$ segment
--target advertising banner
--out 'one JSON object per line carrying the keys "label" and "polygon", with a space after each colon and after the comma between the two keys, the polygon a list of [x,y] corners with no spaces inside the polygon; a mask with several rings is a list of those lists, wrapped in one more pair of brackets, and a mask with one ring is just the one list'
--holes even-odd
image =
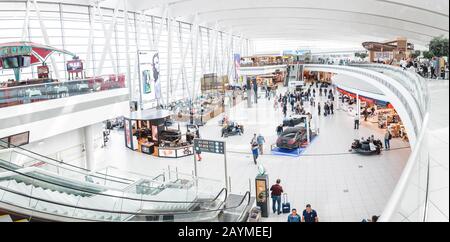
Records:
{"label": "advertising banner", "polygon": [[238,72],[240,68],[241,56],[240,54],[234,54],[234,67],[235,71],[234,72],[234,76],[233,80],[236,81],[240,78],[239,77]]}
{"label": "advertising banner", "polygon": [[139,68],[140,91],[141,105],[145,106],[147,104],[161,98],[161,87],[160,74],[159,55],[159,51],[150,51],[142,50],[138,52]]}
{"label": "advertising banner", "polygon": [[159,147],[158,152],[159,157],[171,158],[175,158],[177,157],[176,150],[174,149],[168,149],[160,148]]}
{"label": "advertising banner", "polygon": [[125,143],[127,148],[132,149],[133,149],[132,142],[131,125],[131,121],[127,119],[124,119],[125,138]]}

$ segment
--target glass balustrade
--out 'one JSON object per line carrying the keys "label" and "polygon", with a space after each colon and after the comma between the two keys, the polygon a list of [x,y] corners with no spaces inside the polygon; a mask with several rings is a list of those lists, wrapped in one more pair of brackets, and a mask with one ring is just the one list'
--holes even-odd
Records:
{"label": "glass balustrade", "polygon": [[37,84],[6,87],[0,87],[0,108],[43,101],[63,98],[98,92],[126,87],[125,80],[125,76],[121,74],[122,75],[110,75],[84,79],[59,82],[53,82]]}
{"label": "glass balustrade", "polygon": [[198,198],[195,180],[182,184],[176,183],[160,183],[157,179],[153,180],[142,179],[122,190],[105,190],[101,192],[86,191],[85,189],[55,182],[47,177],[39,177],[20,169],[13,169],[7,166],[4,162],[0,162],[0,202],[16,208],[37,214],[41,217],[48,217],[59,220],[113,221],[150,221],[163,218],[178,221],[198,221],[211,219],[215,217],[221,212],[227,197],[226,189],[223,189],[211,199],[207,200]]}
{"label": "glass balustrade", "polygon": [[[398,97],[406,109],[408,115],[414,126],[414,131],[417,136],[415,147],[411,154],[394,191],[383,212],[379,220],[385,222],[389,221],[394,222],[400,222],[404,221],[413,222],[421,222],[425,221],[427,212],[427,201],[429,177],[429,156],[427,136],[427,130],[429,119],[429,109],[430,101],[429,92],[425,80],[415,73],[410,72],[397,67],[377,64],[353,64],[352,66],[369,69],[374,69],[394,79],[408,91],[415,103],[409,103],[405,97],[406,94],[402,93],[390,83],[377,76],[357,68],[348,68],[336,66],[326,66],[329,68],[342,69],[372,78],[388,88]],[[415,119],[413,109],[418,110],[419,117]],[[323,65],[308,65],[314,68],[323,68]]]}

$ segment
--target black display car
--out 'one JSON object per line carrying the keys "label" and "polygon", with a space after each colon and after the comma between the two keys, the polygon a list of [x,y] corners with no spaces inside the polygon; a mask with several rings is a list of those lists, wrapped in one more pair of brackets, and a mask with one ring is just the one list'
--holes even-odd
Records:
{"label": "black display car", "polygon": [[163,142],[178,142],[181,138],[182,136],[181,131],[177,130],[173,130],[167,129],[169,130],[164,130],[160,132],[159,137],[160,141]]}
{"label": "black display car", "polygon": [[[302,147],[306,142],[307,144],[307,137],[306,128],[304,127],[299,126],[295,127],[292,127],[288,128],[284,131],[283,132],[278,139],[276,144],[278,148],[287,149],[296,149]],[[310,129],[309,133],[310,132],[311,137],[312,137],[312,133]]]}
{"label": "black display car", "polygon": [[303,117],[298,115],[295,115],[288,117],[283,120],[283,126],[286,127],[293,127],[306,122],[306,117]]}

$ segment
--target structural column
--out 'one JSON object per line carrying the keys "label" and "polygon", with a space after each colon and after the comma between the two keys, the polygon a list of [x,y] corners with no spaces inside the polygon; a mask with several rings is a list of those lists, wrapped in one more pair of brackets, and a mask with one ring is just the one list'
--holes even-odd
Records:
{"label": "structural column", "polygon": [[357,109],[356,112],[359,118],[361,114],[361,105],[360,101],[359,94],[356,95],[357,100],[356,109]]}
{"label": "structural column", "polygon": [[250,81],[248,77],[244,75],[243,78],[244,83],[246,84],[247,88],[246,93],[247,91],[247,104],[248,108],[251,108],[252,106],[252,92],[253,88]]}
{"label": "structural column", "polygon": [[94,143],[95,135],[95,125],[91,125],[83,128],[84,134],[86,161],[85,168],[92,171],[95,167],[95,141]]}

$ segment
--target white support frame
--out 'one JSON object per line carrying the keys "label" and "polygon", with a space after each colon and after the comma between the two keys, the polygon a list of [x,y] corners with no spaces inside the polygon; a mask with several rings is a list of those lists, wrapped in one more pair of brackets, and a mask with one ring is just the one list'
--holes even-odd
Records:
{"label": "white support frame", "polygon": [[[101,22],[103,32],[105,37],[108,36],[108,30],[106,29],[106,25],[104,20],[104,16],[102,12],[99,4],[97,4],[96,7],[94,7],[100,19],[100,24]],[[110,44],[104,46],[107,48],[103,50],[106,51],[112,63],[113,69],[115,74],[118,74],[117,66],[115,60],[115,58],[113,54],[112,49]],[[115,18],[111,24],[110,29],[109,31],[113,31],[114,33],[115,28],[116,20]]]}
{"label": "white support frame", "polygon": [[180,76],[181,73],[183,75],[182,80],[186,87],[188,92],[189,98],[193,98],[190,93],[190,89],[186,79],[184,76],[185,70],[185,64],[189,49],[192,44],[194,36],[197,34],[198,24],[198,18],[195,14],[193,24],[191,30],[190,36],[188,42],[184,48],[183,50],[182,44],[182,34],[181,27],[180,25],[179,32],[179,45],[180,53],[182,53],[181,63],[180,70],[178,73],[176,80],[175,90],[177,90]]}
{"label": "white support frame", "polygon": [[29,17],[30,1],[28,0],[26,3],[26,10],[24,22],[22,30],[22,41],[26,41],[30,38],[28,30],[29,26]]}
{"label": "white support frame", "polygon": [[[33,0],[33,2],[35,9],[36,15],[37,15],[40,26],[41,31],[44,39],[44,43],[47,45],[51,46],[50,40],[47,31],[47,29],[41,17],[41,15],[39,7],[37,3],[37,0]],[[54,76],[55,74],[56,79],[60,80],[59,70],[57,64],[52,54],[50,57],[53,68]]]}
{"label": "white support frame", "polygon": [[[199,41],[201,41],[201,33],[200,26],[197,25],[192,27],[197,29],[193,30],[198,34],[193,35],[195,36],[195,39],[193,47],[193,77],[192,84],[193,82],[192,91],[192,96],[191,96],[194,100],[195,96],[196,87],[197,79],[197,73],[198,61]],[[197,24],[200,20],[197,13],[195,17],[197,20]],[[202,65],[202,56],[200,61],[201,63]]]}
{"label": "white support frame", "polygon": [[[131,63],[129,51],[128,51],[130,46],[129,39],[130,38],[125,38],[125,47],[127,51],[126,54],[126,74],[128,82],[130,99],[133,100],[135,99],[134,90],[134,86],[135,82],[131,78],[131,67],[130,65]],[[127,0],[123,0],[124,8],[124,20],[125,36],[129,36],[129,27],[128,6],[128,2]],[[120,2],[120,0],[117,1]],[[115,23],[115,18],[114,21]]]}
{"label": "white support frame", "polygon": [[167,67],[167,72],[166,99],[166,104],[170,103],[169,102],[169,97],[171,96],[172,92],[172,52],[173,38],[172,34],[173,30],[173,20],[171,16],[171,12],[169,7],[168,12],[167,24],[168,38],[168,44],[167,48],[168,52]]}
{"label": "white support frame", "polygon": [[[110,26],[106,34],[102,53],[100,61],[94,75],[97,76],[101,75],[107,52],[110,47],[111,38],[114,31],[114,26],[115,28],[118,12],[119,12],[120,0],[117,0],[114,10],[113,18]],[[125,34],[127,34],[127,19],[125,18],[126,23],[125,24]],[[127,76],[129,84],[131,81],[131,77]],[[125,38],[126,43],[127,43],[129,38]],[[128,49],[128,45],[126,44],[126,49]],[[99,8],[101,6],[97,5],[98,9]],[[129,66],[129,62],[127,62],[128,67]]]}
{"label": "white support frame", "polygon": [[95,79],[95,66],[93,52],[93,45],[94,39],[93,37],[94,33],[95,13],[94,11],[95,7],[96,6],[89,6],[88,10],[89,12],[89,31],[88,42],[86,58],[86,66],[89,67],[91,66],[91,60],[92,62],[92,69],[93,67],[92,73],[94,76]]}

